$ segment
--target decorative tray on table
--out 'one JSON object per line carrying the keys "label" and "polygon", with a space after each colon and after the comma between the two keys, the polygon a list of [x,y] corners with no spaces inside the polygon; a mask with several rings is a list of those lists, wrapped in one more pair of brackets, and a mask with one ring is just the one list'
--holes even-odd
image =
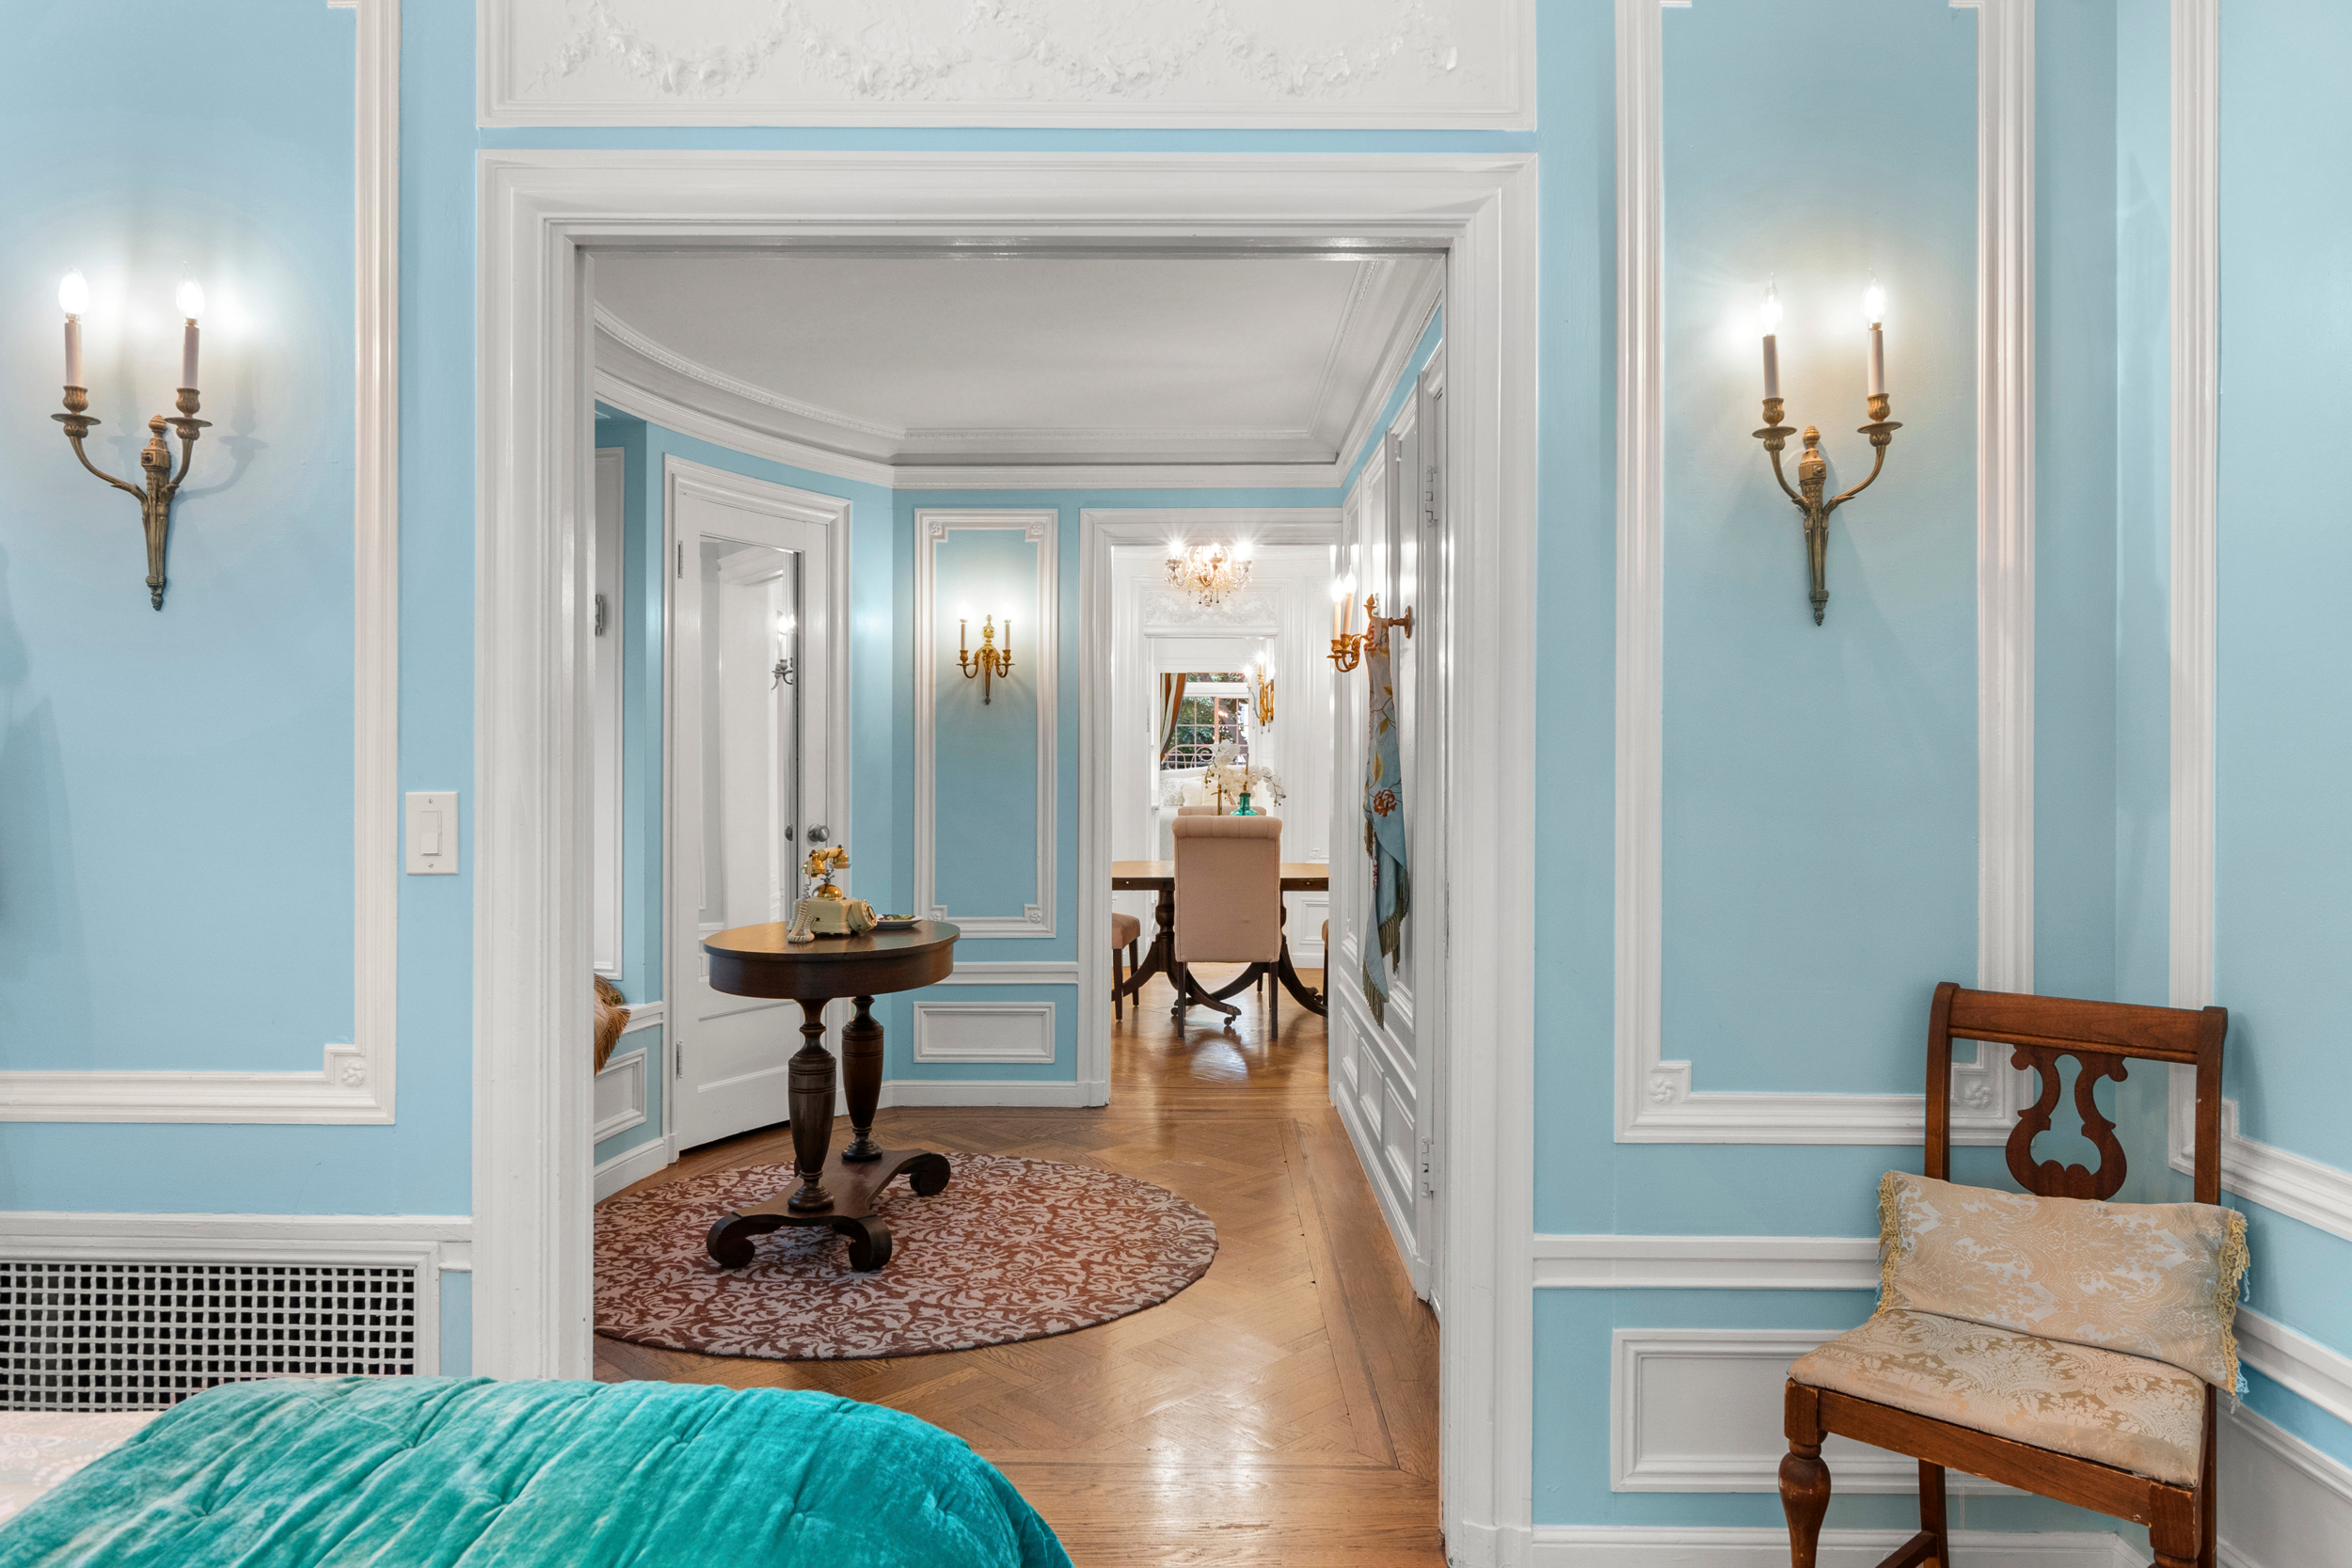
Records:
{"label": "decorative tray on table", "polygon": [[910,914],[877,914],[875,928],[882,931],[900,931],[912,929],[918,923],[919,917]]}

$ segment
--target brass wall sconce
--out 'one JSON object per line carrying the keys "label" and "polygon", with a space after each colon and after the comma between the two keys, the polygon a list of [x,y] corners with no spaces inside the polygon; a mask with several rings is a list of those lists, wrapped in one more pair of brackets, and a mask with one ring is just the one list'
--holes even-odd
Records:
{"label": "brass wall sconce", "polygon": [[1414,611],[1408,608],[1401,616],[1390,617],[1378,613],[1376,594],[1364,600],[1366,630],[1359,634],[1354,629],[1353,577],[1335,584],[1334,630],[1329,656],[1337,672],[1347,674],[1358,667],[1366,651],[1387,651],[1390,628],[1401,628],[1408,640],[1413,634]]}
{"label": "brass wall sconce", "polygon": [[967,619],[960,617],[960,667],[966,678],[977,677],[981,680],[984,705],[993,702],[990,688],[993,680],[1009,677],[1013,663],[1010,649],[1010,621],[1008,615],[1004,630],[1006,640],[1001,650],[995,647],[993,616],[984,617],[982,646],[976,654],[968,649]]}
{"label": "brass wall sconce", "polygon": [[[83,369],[81,318],[87,306],[87,286],[79,271],[70,272],[59,285],[58,299],[65,315],[66,382],[63,390],[64,413],[55,415],[83,467],[105,483],[130,494],[140,503],[148,562],[147,583],[153,610],[163,608],[171,505],[191,464],[193,443],[209,422],[195,417],[200,406],[197,382],[199,319],[203,310],[203,293],[193,280],[181,283],[176,299],[184,320],[181,377],[175,402],[179,417],[155,416],[149,420],[150,438],[138,456],[144,483],[135,484],[99,470],[86,454],[83,440],[100,421],[87,415],[88,402]],[[179,435],[183,449],[175,469],[164,432],[167,425]]]}
{"label": "brass wall sconce", "polygon": [[1820,451],[1819,428],[1808,425],[1802,433],[1804,453],[1799,462],[1799,485],[1792,489],[1784,475],[1780,454],[1794,428],[1783,423],[1785,403],[1780,394],[1776,333],[1780,311],[1776,290],[1769,287],[1763,310],[1765,392],[1762,406],[1766,426],[1753,433],[1768,451],[1776,482],[1803,515],[1811,578],[1810,600],[1816,626],[1823,624],[1829,594],[1825,584],[1829,514],[1866,489],[1880,476],[1892,436],[1902,424],[1888,418],[1892,406],[1885,392],[1883,325],[1884,293],[1874,281],[1865,296],[1867,346],[1867,407],[1871,420],[1857,430],[1867,436],[1875,455],[1870,472],[1862,482],[1834,497],[1825,498],[1826,462]]}
{"label": "brass wall sconce", "polygon": [[1275,712],[1275,687],[1273,674],[1267,656],[1263,652],[1257,656],[1252,672],[1252,694],[1258,724],[1263,728],[1273,723]]}

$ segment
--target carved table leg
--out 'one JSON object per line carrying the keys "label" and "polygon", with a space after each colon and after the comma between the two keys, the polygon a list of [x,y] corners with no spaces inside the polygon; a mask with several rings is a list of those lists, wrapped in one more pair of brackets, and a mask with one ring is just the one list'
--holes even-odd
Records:
{"label": "carved table leg", "polygon": [[[841,1157],[846,1161],[864,1163],[881,1158],[882,1150],[869,1135],[878,1105],[883,1065],[883,1028],[870,1016],[871,996],[855,997],[855,1016],[843,1029],[843,1076],[848,1110],[854,1136]],[[883,1257],[888,1255],[887,1236],[882,1243]]]}
{"label": "carved table leg", "polygon": [[834,1219],[831,1228],[848,1240],[850,1265],[853,1272],[867,1273],[879,1270],[889,1260],[893,1248],[893,1236],[887,1225],[880,1216],[870,1215],[862,1217]]}
{"label": "carved table leg", "polygon": [[835,1094],[835,1058],[824,1048],[822,1012],[830,1000],[803,999],[803,1046],[789,1061],[789,1097],[796,1170],[801,1184],[787,1202],[793,1212],[821,1211],[831,1207],[833,1199],[821,1181],[831,1137]]}

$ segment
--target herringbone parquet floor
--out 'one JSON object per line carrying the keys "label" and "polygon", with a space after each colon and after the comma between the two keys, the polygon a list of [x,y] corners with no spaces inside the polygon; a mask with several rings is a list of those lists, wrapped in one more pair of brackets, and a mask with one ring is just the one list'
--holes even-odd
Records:
{"label": "herringbone parquet floor", "polygon": [[[1089,1163],[1164,1185],[1200,1207],[1218,1226],[1219,1253],[1205,1277],[1166,1304],[1108,1324],[1041,1341],[885,1361],[789,1363],[701,1356],[597,1340],[598,1377],[819,1388],[899,1408],[958,1433],[1000,1466],[1054,1527],[1079,1568],[1438,1568],[1437,1324],[1411,1288],[1326,1090],[1324,1020],[1286,1004],[1277,1042],[1252,995],[1231,1026],[1199,1009],[1181,1032],[1169,1015],[1167,985],[1156,980],[1114,1032],[1112,1104],[1095,1110],[892,1108],[877,1118],[881,1142]],[[717,1167],[789,1162],[788,1135],[766,1129],[692,1151],[646,1185]]]}

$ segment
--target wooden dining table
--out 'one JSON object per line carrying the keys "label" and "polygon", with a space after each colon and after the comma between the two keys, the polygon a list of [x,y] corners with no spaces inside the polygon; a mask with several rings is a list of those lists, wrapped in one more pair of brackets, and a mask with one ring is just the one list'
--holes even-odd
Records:
{"label": "wooden dining table", "polygon": [[[1156,929],[1144,960],[1120,989],[1122,995],[1135,997],[1149,977],[1165,974],[1175,983],[1178,974],[1174,953],[1175,868],[1174,861],[1117,861],[1110,866],[1113,891],[1153,891],[1157,895],[1155,910]],[[1291,963],[1286,937],[1277,961],[1249,964],[1241,974],[1212,993],[1192,981],[1187,993],[1178,995],[1173,1009],[1180,1012],[1187,1006],[1208,1006],[1232,1017],[1239,1010],[1224,1001],[1270,974],[1302,1006],[1319,1016],[1327,1010],[1323,992],[1308,989]],[[1279,866],[1281,893],[1327,891],[1330,882],[1328,863],[1283,863]]]}

